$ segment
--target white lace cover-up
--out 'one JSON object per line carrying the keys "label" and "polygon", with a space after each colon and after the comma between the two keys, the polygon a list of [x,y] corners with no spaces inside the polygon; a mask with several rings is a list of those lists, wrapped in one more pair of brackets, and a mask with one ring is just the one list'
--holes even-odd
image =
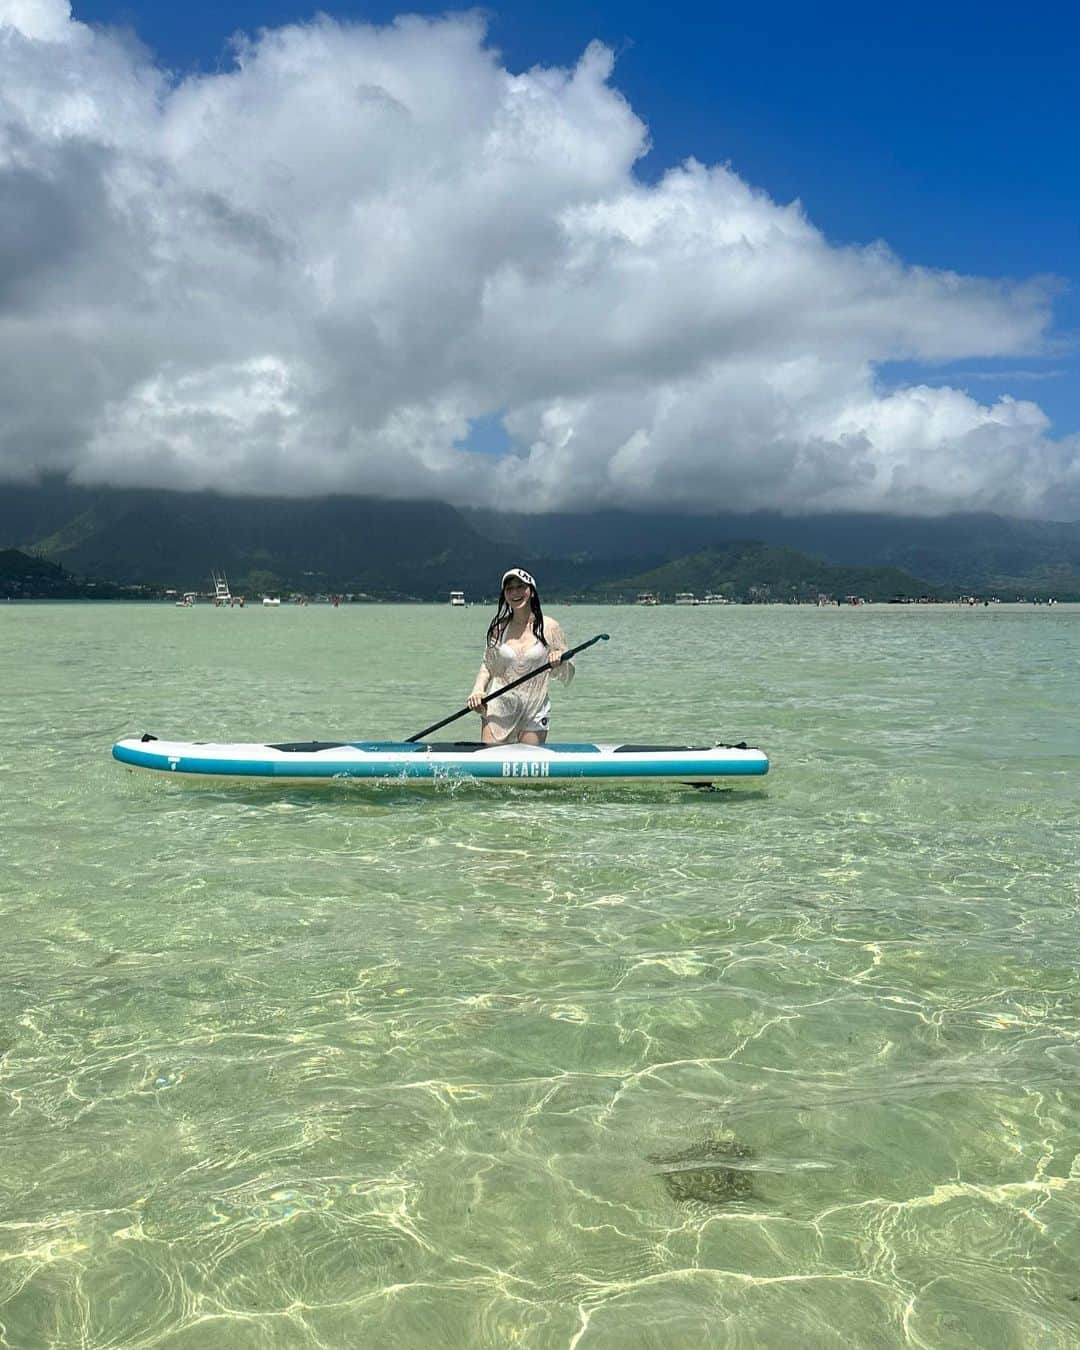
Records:
{"label": "white lace cover-up", "polygon": [[[549,683],[551,675],[569,685],[575,676],[573,661],[561,663],[503,695],[484,708],[483,721],[499,743],[514,739],[523,731],[547,732],[550,715]],[[567,644],[560,625],[553,618],[545,617],[544,626],[548,647],[537,640],[520,652],[505,642],[487,647],[473,691],[489,696],[547,661],[551,651],[566,651]]]}

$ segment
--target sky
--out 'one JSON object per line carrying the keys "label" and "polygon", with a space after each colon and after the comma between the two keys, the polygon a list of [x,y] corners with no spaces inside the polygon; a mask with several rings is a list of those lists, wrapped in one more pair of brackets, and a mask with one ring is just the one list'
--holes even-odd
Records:
{"label": "sky", "polygon": [[1080,126],[1072,65],[1080,24],[1063,5],[773,5],[769,7],[515,2],[482,10],[401,9],[385,2],[308,8],[282,0],[176,4],[0,0],[0,485],[58,471],[82,482],[304,495],[352,491],[535,511],[602,508],[811,512],[991,510],[1037,518],[1080,519]]}

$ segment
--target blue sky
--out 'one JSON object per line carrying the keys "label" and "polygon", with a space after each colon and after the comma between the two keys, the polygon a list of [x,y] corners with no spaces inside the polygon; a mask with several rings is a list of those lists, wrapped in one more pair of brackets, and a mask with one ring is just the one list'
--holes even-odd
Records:
{"label": "blue sky", "polygon": [[[487,7],[490,39],[515,71],[539,64],[572,65],[591,39],[601,39],[617,53],[614,82],[648,125],[653,150],[636,168],[647,178],[692,155],[707,163],[728,161],[739,174],[780,201],[801,198],[811,219],[836,243],[885,240],[907,261],[990,276],[1055,275],[1063,284],[1055,309],[1061,350],[1037,361],[961,362],[954,366],[988,392],[999,369],[1015,393],[1036,398],[1060,431],[1080,431],[1080,101],[1077,96],[1080,7],[1061,3],[908,3],[901,7],[865,4],[674,5],[546,0],[544,4],[503,3]],[[309,19],[317,10],[345,20],[385,24],[402,12],[441,14],[453,6],[380,3],[308,6],[271,0],[185,5],[77,0],[73,10],[82,20],[128,26],[178,73],[230,64],[229,35]]]}
{"label": "blue sky", "polygon": [[[441,6],[327,4],[316,9],[280,0],[178,4],[74,0],[69,24],[61,0],[3,0],[20,42],[0,48],[0,97],[23,134],[14,181],[27,206],[11,246],[11,284],[40,328],[40,352],[68,352],[62,386],[43,388],[26,327],[2,396],[21,400],[17,442],[0,440],[0,477],[46,467],[114,481],[235,486],[238,490],[438,492],[451,501],[522,495],[524,508],[658,503],[693,510],[710,501],[736,509],[995,509],[1080,516],[1080,190],[1075,55],[1080,22],[1063,4],[661,6],[636,3],[501,3],[470,27]],[[389,25],[402,11],[430,16],[430,28],[386,42],[355,25]],[[253,39],[239,67],[233,35]]]}

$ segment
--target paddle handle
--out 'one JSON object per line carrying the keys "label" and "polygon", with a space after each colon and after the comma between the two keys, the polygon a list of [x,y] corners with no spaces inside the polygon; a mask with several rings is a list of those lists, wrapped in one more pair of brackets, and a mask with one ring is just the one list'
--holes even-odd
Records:
{"label": "paddle handle", "polygon": [[[545,672],[549,672],[552,668],[548,663],[538,667],[492,693],[482,699],[482,706],[486,706],[492,700]],[[466,706],[408,738],[405,743],[420,741],[433,732],[466,715],[474,710],[467,705]],[[601,633],[587,641],[563,653],[562,660],[568,660],[601,640],[609,641],[609,634]]]}

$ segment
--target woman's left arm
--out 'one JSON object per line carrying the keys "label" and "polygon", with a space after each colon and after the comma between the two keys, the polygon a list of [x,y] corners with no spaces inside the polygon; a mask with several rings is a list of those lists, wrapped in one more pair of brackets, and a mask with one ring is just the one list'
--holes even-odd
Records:
{"label": "woman's left arm", "polygon": [[572,683],[575,673],[575,668],[572,660],[563,662],[562,657],[568,646],[560,624],[555,620],[549,618],[545,623],[545,633],[549,648],[549,661],[552,667],[551,674],[566,684]]}

